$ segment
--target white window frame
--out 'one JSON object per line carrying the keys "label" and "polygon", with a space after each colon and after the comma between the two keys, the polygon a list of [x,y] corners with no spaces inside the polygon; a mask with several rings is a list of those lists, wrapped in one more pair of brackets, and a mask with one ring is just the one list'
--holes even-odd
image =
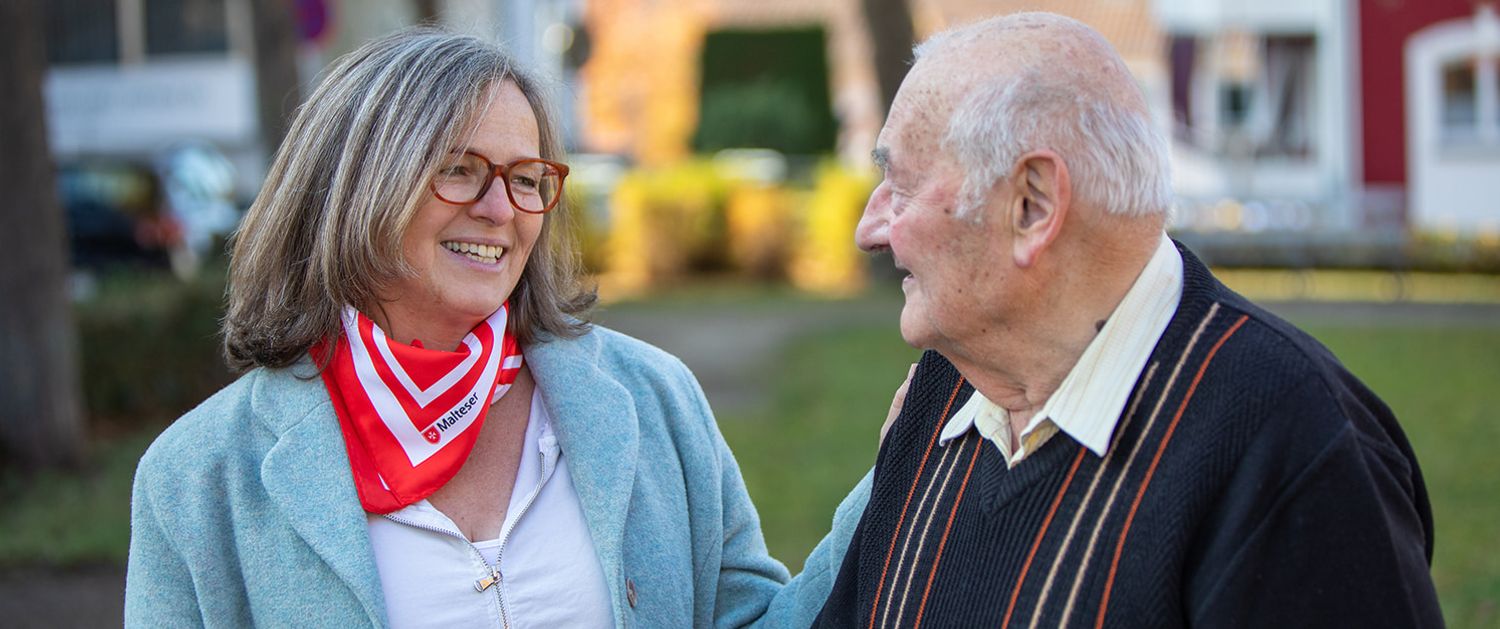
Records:
{"label": "white window frame", "polygon": [[[1481,5],[1473,18],[1466,18],[1439,23],[1420,31],[1410,39],[1405,52],[1405,75],[1410,87],[1407,91],[1407,107],[1420,115],[1414,117],[1415,128],[1408,130],[1411,142],[1438,141],[1442,151],[1478,149],[1486,151],[1500,149],[1500,88],[1497,84],[1497,67],[1500,63],[1500,24],[1491,5]],[[1474,141],[1453,142],[1442,118],[1444,97],[1442,84],[1444,67],[1474,58],[1476,127]]]}

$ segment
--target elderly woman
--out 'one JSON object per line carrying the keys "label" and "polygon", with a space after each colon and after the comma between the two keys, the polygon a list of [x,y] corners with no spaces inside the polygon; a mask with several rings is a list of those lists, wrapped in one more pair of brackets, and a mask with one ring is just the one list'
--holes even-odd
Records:
{"label": "elderly woman", "polygon": [[[806,624],[821,605],[826,579],[784,605],[788,573],[766,551],[755,511],[696,381],[680,362],[653,347],[578,319],[590,303],[561,225],[565,176],[558,129],[535,80],[487,42],[428,30],[410,30],[370,43],[338,61],[300,111],[235,239],[224,333],[230,364],[249,372],[168,428],[141,459],[135,484],[126,604],[127,626],[727,626],[768,619]],[[844,547],[833,543],[820,569],[832,573]]]}

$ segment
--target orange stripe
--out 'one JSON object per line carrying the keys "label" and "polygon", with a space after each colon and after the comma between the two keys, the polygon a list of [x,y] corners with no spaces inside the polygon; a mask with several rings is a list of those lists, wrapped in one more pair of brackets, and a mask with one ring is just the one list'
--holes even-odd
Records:
{"label": "orange stripe", "polygon": [[1035,537],[1034,541],[1021,570],[1011,596],[1002,624],[1002,629],[1006,629],[1011,618],[1021,589],[1024,584],[1030,566],[1060,505],[1061,501],[1065,495],[1087,451],[1086,447],[1080,446],[1079,451],[1069,471],[1064,483],[1057,493],[1046,517]]}
{"label": "orange stripe", "polygon": [[936,428],[930,439],[905,501],[891,540],[884,562],[880,579],[877,583],[877,589],[870,614],[869,628],[873,629],[877,614],[878,607],[894,548],[899,537],[911,500],[918,485],[933,447],[946,421],[948,413],[957,394],[966,379],[961,375],[949,397]]}
{"label": "orange stripe", "polygon": [[1206,370],[1216,353],[1225,343],[1244,323],[1248,319],[1248,315],[1242,315],[1224,334],[1209,351],[1197,372],[1159,445],[1130,509],[1117,543],[1096,619],[1095,629],[1102,628],[1124,543],[1144,494],[1151,480],[1155,470],[1183,414]]}
{"label": "orange stripe", "polygon": [[983,438],[977,438],[975,448],[959,490],[956,496],[935,556],[918,610],[913,629],[919,629],[923,616],[928,596],[946,544],[947,539],[960,504],[983,442]]}

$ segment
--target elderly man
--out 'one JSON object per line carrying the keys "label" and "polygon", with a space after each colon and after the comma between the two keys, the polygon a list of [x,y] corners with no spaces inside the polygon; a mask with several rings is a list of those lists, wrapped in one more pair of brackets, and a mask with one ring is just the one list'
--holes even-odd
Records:
{"label": "elderly man", "polygon": [[917,367],[902,411],[882,444],[869,499],[817,624],[836,627],[1435,626],[1442,622],[1429,572],[1434,527],[1414,453],[1388,408],[1315,340],[1222,286],[1193,255],[1163,234],[1170,200],[1167,148],[1132,77],[1108,43],[1081,23],[1047,14],[1017,14],[944,33],[920,46],[874,152],[885,178],[871,197],[855,238],[866,252],[889,252],[905,276],[901,334],[910,344],[928,349]]}

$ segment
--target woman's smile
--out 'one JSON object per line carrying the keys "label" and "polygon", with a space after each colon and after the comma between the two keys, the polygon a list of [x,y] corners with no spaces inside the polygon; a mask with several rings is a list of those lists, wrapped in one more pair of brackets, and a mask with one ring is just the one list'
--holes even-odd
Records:
{"label": "woman's smile", "polygon": [[487,267],[498,266],[503,255],[506,250],[505,246],[454,240],[449,240],[441,243],[444,248],[465,259]]}

